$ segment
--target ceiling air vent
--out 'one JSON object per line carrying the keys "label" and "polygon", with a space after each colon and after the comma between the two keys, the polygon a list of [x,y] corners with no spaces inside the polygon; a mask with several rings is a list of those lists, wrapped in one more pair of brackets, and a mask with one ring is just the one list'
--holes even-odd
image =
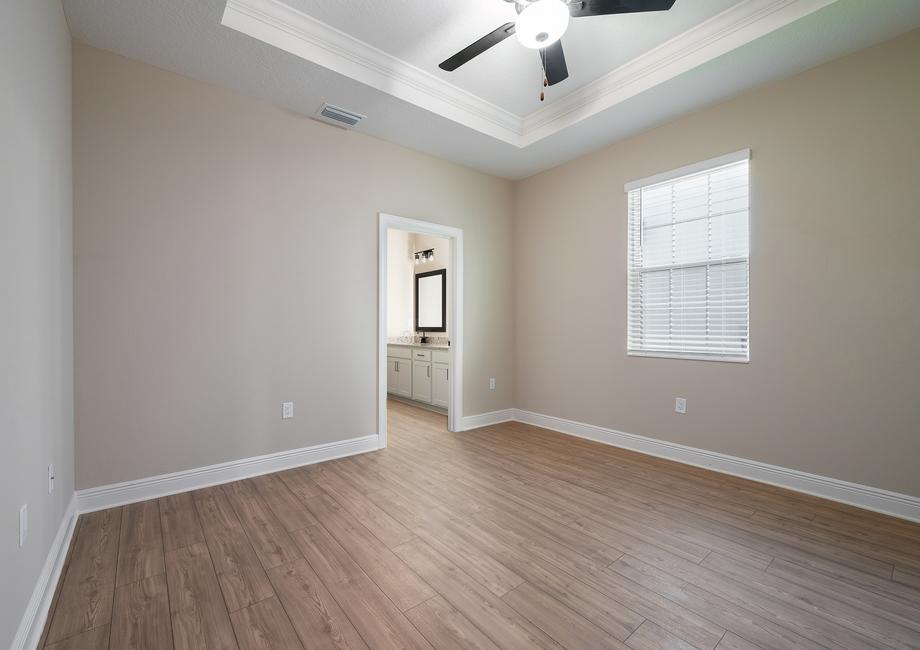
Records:
{"label": "ceiling air vent", "polygon": [[319,109],[315,117],[319,120],[338,127],[348,129],[352,128],[365,118],[366,116],[359,114],[325,103]]}

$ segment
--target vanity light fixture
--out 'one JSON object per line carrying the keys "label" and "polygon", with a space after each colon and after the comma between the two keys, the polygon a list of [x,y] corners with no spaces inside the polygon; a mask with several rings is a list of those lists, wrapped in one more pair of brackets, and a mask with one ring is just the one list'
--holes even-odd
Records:
{"label": "vanity light fixture", "polygon": [[424,262],[434,261],[435,257],[434,252],[434,248],[416,252],[414,255],[415,264],[426,263]]}

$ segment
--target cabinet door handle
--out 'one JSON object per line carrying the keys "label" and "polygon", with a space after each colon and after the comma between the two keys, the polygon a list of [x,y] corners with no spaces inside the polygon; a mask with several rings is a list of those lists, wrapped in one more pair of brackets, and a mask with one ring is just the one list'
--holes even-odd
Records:
{"label": "cabinet door handle", "polygon": [[445,378],[448,382],[449,380],[449,369],[446,369],[445,372]]}
{"label": "cabinet door handle", "polygon": [[427,375],[430,379],[430,369],[431,369],[430,365],[426,367],[427,373]]}
{"label": "cabinet door handle", "polygon": [[399,372],[399,363],[397,360],[395,363],[395,371],[398,372]]}

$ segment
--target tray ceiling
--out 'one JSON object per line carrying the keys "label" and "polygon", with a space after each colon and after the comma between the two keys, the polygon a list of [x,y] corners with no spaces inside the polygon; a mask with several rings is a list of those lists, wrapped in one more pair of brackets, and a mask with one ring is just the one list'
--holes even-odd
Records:
{"label": "tray ceiling", "polygon": [[[516,18],[513,4],[499,0],[403,0],[397,5],[377,0],[285,0],[289,6],[405,62],[428,72],[514,114],[526,115],[542,107],[538,97],[542,78],[538,54],[510,38],[451,73],[440,70],[438,64],[479,37]],[[550,103],[729,8],[743,0],[678,0],[670,11],[592,17],[571,20],[562,41],[569,67],[569,78],[547,91],[546,103]]]}
{"label": "tray ceiling", "polygon": [[546,103],[538,101],[540,69],[535,55],[510,38],[452,74],[439,70],[438,62],[515,15],[511,5],[501,0],[403,0],[397,3],[374,0],[97,0],[63,0],[68,21],[75,39],[311,115],[326,101],[368,116],[356,130],[502,176],[521,178],[687,112],[920,26],[920,1],[902,0],[871,3],[857,0],[678,0],[670,12],[575,19],[563,39],[571,77],[548,89]]}

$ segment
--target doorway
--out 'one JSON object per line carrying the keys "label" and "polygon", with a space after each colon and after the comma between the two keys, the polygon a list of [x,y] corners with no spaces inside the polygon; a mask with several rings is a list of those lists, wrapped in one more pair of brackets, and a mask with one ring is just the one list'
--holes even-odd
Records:
{"label": "doorway", "polygon": [[[444,281],[447,303],[444,316],[444,332],[449,340],[448,347],[435,347],[425,344],[419,344],[420,357],[417,361],[419,372],[425,372],[425,380],[431,378],[432,368],[438,378],[450,377],[446,384],[447,404],[447,431],[456,432],[462,419],[463,337],[463,229],[382,213],[379,213],[378,269],[378,449],[387,447],[387,410],[388,380],[394,374],[388,370],[393,361],[388,362],[388,349],[390,345],[389,282],[389,242],[391,230],[425,236],[442,238],[448,242],[449,268]],[[418,305],[415,296],[419,290],[413,289],[414,333],[440,334],[440,328],[426,326],[426,313],[436,313],[436,310],[422,309],[422,321],[420,325]],[[415,283],[422,282],[422,294],[427,295],[435,288],[430,275],[415,279]],[[422,254],[422,260],[427,249],[411,252]],[[446,362],[439,365],[436,359]]]}

